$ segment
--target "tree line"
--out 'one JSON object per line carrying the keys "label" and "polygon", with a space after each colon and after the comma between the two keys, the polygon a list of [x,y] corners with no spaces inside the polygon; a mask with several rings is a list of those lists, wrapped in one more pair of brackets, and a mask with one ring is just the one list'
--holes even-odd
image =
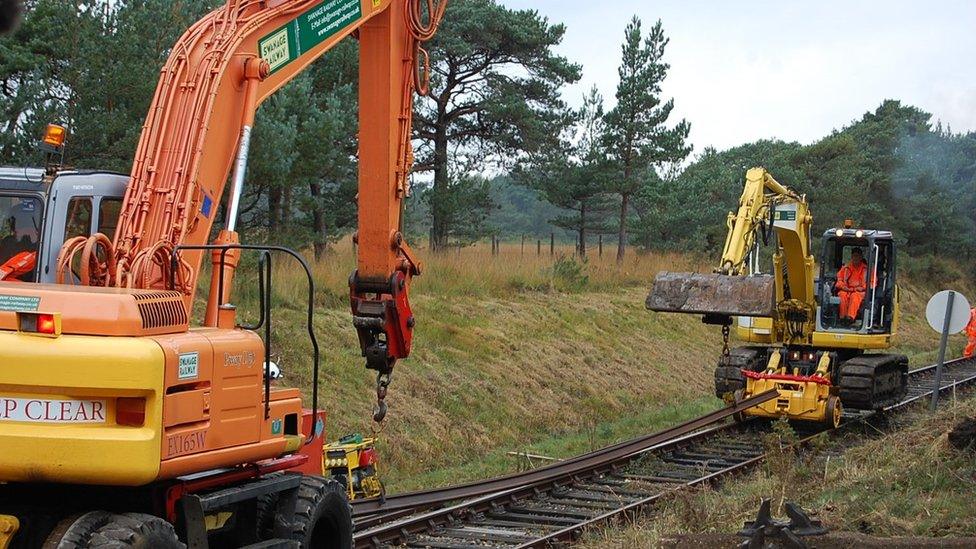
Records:
{"label": "tree line", "polygon": [[931,114],[895,100],[887,100],[857,120],[810,145],[764,139],[722,151],[707,149],[690,165],[665,185],[649,187],[637,198],[634,243],[640,246],[713,252],[723,246],[726,230],[723,220],[741,192],[744,173],[750,166],[764,166],[781,182],[808,196],[814,217],[814,239],[830,228],[841,226],[849,218],[859,227],[893,231],[896,242],[911,256],[938,256],[962,262],[976,259],[976,131],[961,135],[933,120]]}
{"label": "tree line", "polygon": [[[763,164],[783,182],[810,195],[819,229],[849,217],[864,225],[891,229],[912,252],[973,256],[976,237],[976,136],[953,134],[921,110],[892,101],[812,145],[763,140],[722,151],[706,149],[689,162],[688,121],[671,119],[675,100],[663,97],[661,88],[670,67],[664,58],[668,40],[660,20],[646,29],[636,16],[623,31],[615,102],[608,108],[596,88],[587,93],[578,109],[563,101],[565,87],[580,80],[582,67],[555,52],[567,29],[532,10],[512,10],[493,0],[452,0],[440,31],[427,46],[432,59],[430,95],[417,101],[414,116],[416,162],[406,230],[437,249],[515,230],[538,232],[556,227],[575,234],[582,256],[594,233],[616,237],[618,260],[629,244],[645,249],[715,250],[723,243],[725,213],[735,205],[747,167]],[[17,166],[40,163],[34,145],[46,122],[59,121],[70,126],[68,161],[76,167],[128,171],[160,67],[176,39],[196,19],[223,2],[211,0],[27,0],[22,26],[12,35],[0,39],[0,163]],[[241,229],[251,241],[271,240],[312,249],[319,258],[335,240],[355,230],[358,43],[349,38],[266,102],[258,114],[242,208]]]}

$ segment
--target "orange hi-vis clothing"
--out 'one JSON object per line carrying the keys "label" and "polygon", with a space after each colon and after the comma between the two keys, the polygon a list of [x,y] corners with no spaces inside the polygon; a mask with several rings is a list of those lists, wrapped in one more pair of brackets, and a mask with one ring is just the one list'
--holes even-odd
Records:
{"label": "orange hi-vis clothing", "polygon": [[856,264],[852,262],[845,265],[838,271],[836,286],[838,290],[840,299],[840,318],[844,318],[854,320],[857,316],[865,295],[867,287],[867,264],[863,260]]}
{"label": "orange hi-vis clothing", "polygon": [[970,320],[966,328],[966,332],[968,337],[968,343],[965,349],[964,354],[965,357],[973,357],[976,352],[976,307],[971,310]]}

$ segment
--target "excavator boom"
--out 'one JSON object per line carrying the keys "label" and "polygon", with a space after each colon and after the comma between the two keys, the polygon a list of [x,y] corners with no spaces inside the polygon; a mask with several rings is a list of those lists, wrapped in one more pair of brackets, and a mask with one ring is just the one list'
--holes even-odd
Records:
{"label": "excavator boom", "polygon": [[[350,283],[351,309],[367,366],[387,377],[396,361],[409,355],[414,322],[407,299],[411,277],[421,274],[421,266],[402,236],[403,202],[407,196],[413,155],[410,139],[414,93],[425,93],[429,71],[422,43],[432,37],[448,3],[429,0],[230,0],[189,28],[175,45],[164,67],[141,134],[115,235],[96,234],[67,241],[58,259],[58,282],[70,279],[73,266],[77,263],[83,285],[181,292],[186,310],[191,310],[201,265],[223,197],[228,194],[223,227],[211,245],[237,248],[212,251],[210,259],[216,276],[212,277],[204,325],[216,328],[220,310],[230,303],[234,274],[240,254],[237,225],[256,110],[260,104],[347,36],[359,38],[359,159],[357,266]],[[94,256],[105,261],[85,260]]]}

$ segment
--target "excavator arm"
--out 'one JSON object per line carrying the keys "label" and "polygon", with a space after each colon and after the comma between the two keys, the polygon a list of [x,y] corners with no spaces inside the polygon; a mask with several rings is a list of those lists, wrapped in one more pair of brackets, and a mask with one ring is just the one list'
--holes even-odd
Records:
{"label": "excavator arm", "polygon": [[779,183],[764,168],[752,168],[747,173],[743,192],[740,198],[738,210],[728,216],[728,233],[720,264],[714,272],[729,275],[745,275],[748,271],[747,259],[755,247],[757,233],[773,229],[775,211],[777,204],[806,202],[803,198]]}
{"label": "excavator arm", "polygon": [[[114,238],[99,234],[67,243],[59,257],[59,271],[65,274],[81,255],[82,278],[94,285],[182,291],[188,311],[192,304],[203,252],[176,248],[207,244],[223,197],[227,194],[225,224],[213,244],[238,244],[237,224],[255,113],[260,104],[347,36],[357,36],[360,50],[359,117],[358,259],[350,284],[352,309],[367,365],[387,377],[397,359],[409,355],[413,323],[408,300],[410,277],[420,274],[420,265],[401,234],[403,201],[408,193],[408,177],[413,159],[410,141],[414,92],[426,90],[426,54],[420,44],[434,35],[447,1],[425,0],[231,0],[190,27],[173,48],[164,67],[143,128]],[[213,252],[214,273],[224,270],[223,292],[218,291],[217,276],[213,276],[205,324],[217,326],[219,306],[229,302],[239,251]]]}
{"label": "excavator arm", "polygon": [[[728,214],[728,233],[719,265],[712,274],[662,272],[657,276],[646,304],[649,310],[703,314],[709,322],[727,324],[732,316],[773,317],[787,340],[812,332],[809,328],[815,306],[815,294],[813,286],[813,258],[810,252],[812,218],[805,198],[779,183],[764,168],[753,168],[748,171],[737,211]],[[773,275],[749,275],[749,260],[757,248],[757,235],[767,239],[774,230],[777,236],[779,246],[773,256]],[[803,328],[797,324],[802,319]]]}

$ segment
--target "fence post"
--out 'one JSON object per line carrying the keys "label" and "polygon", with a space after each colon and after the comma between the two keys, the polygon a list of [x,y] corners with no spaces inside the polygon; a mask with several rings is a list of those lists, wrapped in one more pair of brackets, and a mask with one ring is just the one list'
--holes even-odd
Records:
{"label": "fence post", "polygon": [[601,257],[602,259],[603,251],[603,241],[602,234],[600,234],[599,237],[598,241],[599,257]]}
{"label": "fence post", "polygon": [[525,256],[524,255],[525,241],[526,239],[524,233],[521,237],[521,255]]}
{"label": "fence post", "polygon": [[541,256],[541,239],[537,239],[537,256]]}
{"label": "fence post", "polygon": [[550,237],[550,256],[554,256],[554,232],[551,232]]}

